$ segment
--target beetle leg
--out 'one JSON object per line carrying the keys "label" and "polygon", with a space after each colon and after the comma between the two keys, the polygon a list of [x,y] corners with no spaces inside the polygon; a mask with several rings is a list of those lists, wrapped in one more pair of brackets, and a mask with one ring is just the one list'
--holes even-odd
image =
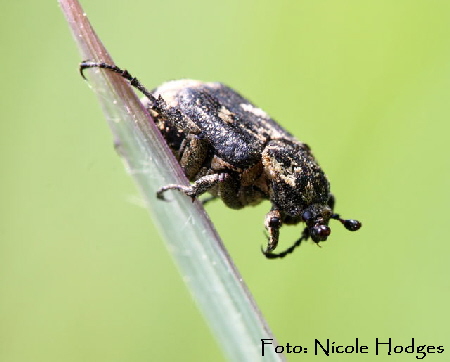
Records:
{"label": "beetle leg", "polygon": [[267,247],[265,253],[269,253],[273,251],[277,247],[278,243],[279,235],[279,230],[282,225],[282,218],[280,210],[276,209],[273,209],[267,213],[265,220],[265,227],[269,234],[269,238]]}
{"label": "beetle leg", "polygon": [[193,134],[188,134],[186,138],[183,141],[180,147],[180,158],[179,162],[184,171],[185,175],[189,180],[193,180],[200,171],[205,160],[208,154],[209,145],[207,141],[200,139],[197,135]]}
{"label": "beetle leg", "polygon": [[302,241],[306,241],[309,237],[309,231],[307,227],[303,230],[301,237],[290,247],[284,251],[280,253],[272,253],[268,251],[261,250],[264,255],[269,259],[282,258],[291,253],[300,245]]}
{"label": "beetle leg", "polygon": [[218,174],[207,175],[202,177],[195,181],[192,185],[188,186],[183,185],[171,184],[164,186],[158,190],[157,194],[157,198],[164,200],[163,193],[168,190],[178,190],[182,192],[186,195],[192,198],[193,202],[197,196],[201,195],[219,183],[224,182],[231,176],[227,173],[216,173]]}

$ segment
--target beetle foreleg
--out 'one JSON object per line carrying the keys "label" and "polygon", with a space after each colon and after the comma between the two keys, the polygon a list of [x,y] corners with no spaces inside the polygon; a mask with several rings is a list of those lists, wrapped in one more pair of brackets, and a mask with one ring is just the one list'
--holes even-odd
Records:
{"label": "beetle foreleg", "polygon": [[265,227],[269,234],[268,243],[266,250],[265,249],[264,254],[273,252],[272,251],[276,248],[278,244],[279,234],[279,230],[282,225],[282,218],[280,210],[276,209],[273,209],[267,213],[265,220]]}
{"label": "beetle foreleg", "polygon": [[302,233],[301,237],[290,247],[284,251],[280,253],[272,253],[268,251],[261,250],[264,255],[269,259],[282,258],[291,253],[300,245],[302,241],[306,241],[309,237],[309,233],[308,228],[305,228]]}

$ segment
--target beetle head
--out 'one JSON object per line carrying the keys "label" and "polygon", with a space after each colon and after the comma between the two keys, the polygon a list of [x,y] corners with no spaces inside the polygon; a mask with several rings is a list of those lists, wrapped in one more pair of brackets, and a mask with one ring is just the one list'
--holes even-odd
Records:
{"label": "beetle head", "polygon": [[331,230],[328,223],[332,215],[332,209],[326,205],[317,204],[313,204],[306,208],[302,213],[302,220],[307,224],[308,233],[312,240],[316,243],[327,240],[327,238],[330,234]]}
{"label": "beetle head", "polygon": [[324,173],[313,157],[307,145],[300,146],[285,140],[275,140],[268,143],[262,155],[262,160],[268,183],[270,200],[283,215],[282,222],[286,224],[296,224],[300,222],[305,222],[308,236],[316,243],[326,240],[332,231],[328,225],[330,219],[335,219],[341,222],[347,230],[356,231],[362,226],[359,221],[350,219],[345,220],[333,212],[334,204],[334,198],[330,193],[329,183]]}

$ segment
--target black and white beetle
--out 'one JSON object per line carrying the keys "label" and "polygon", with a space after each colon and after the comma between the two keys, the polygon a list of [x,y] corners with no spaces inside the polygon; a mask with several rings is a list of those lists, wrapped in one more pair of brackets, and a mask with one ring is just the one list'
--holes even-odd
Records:
{"label": "black and white beetle", "polygon": [[[308,145],[299,141],[280,126],[261,109],[256,107],[235,91],[220,83],[208,83],[192,80],[179,80],[167,82],[150,92],[127,71],[106,63],[89,61],[80,63],[80,74],[84,77],[83,71],[88,68],[102,68],[118,73],[146,96],[142,101],[153,117],[155,122],[188,178],[193,183],[189,186],[172,184],[162,187],[156,195],[163,200],[163,192],[172,189],[178,190],[194,199],[207,191],[215,198],[220,198],[230,208],[239,209],[249,205],[255,205],[266,199],[270,200],[272,206],[265,219],[265,227],[269,233],[267,249],[262,253],[270,259],[283,257],[292,252],[301,242],[310,238],[316,243],[326,240],[331,231],[328,225],[330,219],[337,219],[350,231],[357,231],[362,226],[358,220],[344,220],[334,213],[334,199],[326,176],[314,158]],[[297,224],[301,222],[307,223],[300,237],[291,247],[280,253],[273,253],[278,243],[280,227],[284,224]]]}

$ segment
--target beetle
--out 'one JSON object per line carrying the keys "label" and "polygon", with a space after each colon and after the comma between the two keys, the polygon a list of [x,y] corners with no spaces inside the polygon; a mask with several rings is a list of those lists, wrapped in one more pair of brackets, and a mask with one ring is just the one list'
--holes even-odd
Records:
{"label": "beetle", "polygon": [[[331,232],[328,222],[332,219],[340,221],[347,230],[356,231],[362,226],[361,222],[351,219],[343,219],[334,212],[335,197],[330,193],[330,184],[325,174],[315,159],[308,145],[298,140],[283,128],[265,112],[251,103],[237,92],[222,83],[207,82],[185,79],[166,82],[150,92],[126,70],[110,64],[88,60],[81,63],[79,69],[84,80],[84,70],[91,68],[107,69],[120,75],[145,96],[141,101],[150,113],[187,177],[192,184],[188,186],[173,184],[163,186],[157,193],[158,199],[164,199],[164,191],[177,190],[194,199],[209,191],[212,199],[220,198],[225,205],[233,209],[240,209],[248,205],[255,205],[264,200],[271,201],[271,209],[266,215],[264,224],[268,234],[267,248],[260,251],[269,259],[281,258],[291,253],[303,242],[310,238],[317,244],[327,239]],[[283,224],[297,224],[306,223],[299,239],[283,252],[273,253],[278,244],[280,229]]]}

